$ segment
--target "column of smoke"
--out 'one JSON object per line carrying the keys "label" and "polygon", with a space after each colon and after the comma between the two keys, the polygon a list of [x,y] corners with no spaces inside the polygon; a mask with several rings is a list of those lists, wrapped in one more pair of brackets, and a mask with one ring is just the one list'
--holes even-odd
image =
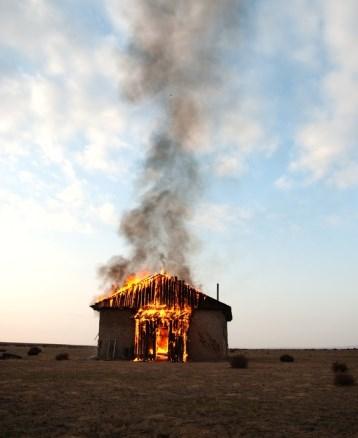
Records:
{"label": "column of smoke", "polygon": [[162,269],[187,281],[192,281],[188,257],[191,251],[192,239],[187,224],[199,193],[200,181],[197,162],[194,156],[197,144],[203,141],[203,133],[210,117],[209,96],[219,83],[218,55],[220,43],[234,5],[232,0],[132,0],[128,6],[130,12],[129,25],[131,36],[129,47],[121,67],[122,80],[121,89],[126,98],[135,104],[149,98],[161,109],[160,121],[144,163],[143,173],[140,178],[141,189],[137,207],[124,214],[120,223],[119,232],[130,243],[131,251],[130,257],[116,256],[99,270],[105,281],[120,283],[131,273],[143,270],[154,272]]}

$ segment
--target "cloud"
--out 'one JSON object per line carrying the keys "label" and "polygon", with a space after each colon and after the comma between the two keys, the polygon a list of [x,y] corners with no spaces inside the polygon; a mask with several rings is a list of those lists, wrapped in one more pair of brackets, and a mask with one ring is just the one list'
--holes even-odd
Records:
{"label": "cloud", "polygon": [[323,218],[323,223],[327,226],[331,228],[335,228],[340,226],[344,224],[345,220],[339,215],[335,214],[330,214],[332,215],[328,215]]}
{"label": "cloud", "polygon": [[[11,49],[7,56],[21,58],[16,60],[22,68],[1,72],[0,91],[0,142],[6,146],[0,152],[4,155],[15,155],[40,153],[43,159],[56,163],[60,166],[69,158],[85,168],[108,172],[121,172],[125,166],[120,161],[118,153],[115,160],[111,152],[124,146],[123,129],[127,121],[126,111],[119,103],[117,90],[118,70],[115,38],[110,35],[98,35],[94,45],[88,30],[81,29],[81,35],[74,19],[71,23],[57,4],[44,1],[30,1],[25,3],[14,0],[13,2],[0,4],[0,33],[1,41],[0,50]],[[92,155],[98,156],[101,148],[101,158],[97,166]]]}
{"label": "cloud", "polygon": [[247,224],[253,220],[254,216],[254,212],[250,209],[234,206],[228,204],[210,203],[203,203],[198,208],[192,222],[193,225],[208,230],[216,232],[223,232],[232,226],[237,226],[245,228]]}
{"label": "cloud", "polygon": [[[317,83],[319,96],[307,102],[304,109],[306,120],[297,130],[295,137],[295,154],[290,163],[288,170],[292,177],[301,175],[305,176],[307,182],[321,181],[334,186],[342,188],[358,185],[357,171],[358,167],[358,99],[358,56],[355,46],[358,36],[356,22],[358,15],[358,5],[356,1],[350,0],[340,3],[331,0],[315,2],[320,11],[321,26],[313,30],[313,39],[326,55],[326,60],[321,60],[321,69],[320,78]],[[301,34],[303,39],[306,32],[305,22],[302,21]]]}
{"label": "cloud", "polygon": [[47,231],[63,233],[90,233],[101,225],[108,225],[113,227],[117,224],[119,215],[114,205],[110,201],[101,199],[96,200],[89,194],[84,182],[75,180],[61,189],[59,185],[54,184],[49,191],[37,177],[28,172],[22,172],[19,176],[20,181],[27,184],[27,190],[24,194],[5,189],[0,189],[0,208],[1,234],[17,234],[19,230],[34,230],[40,234]]}
{"label": "cloud", "polygon": [[292,188],[293,184],[292,180],[290,179],[286,176],[281,176],[276,180],[274,184],[278,189],[283,190],[288,190]]}
{"label": "cloud", "polygon": [[106,224],[116,226],[118,223],[118,214],[113,204],[109,202],[105,202],[97,208],[97,213],[102,222]]}
{"label": "cloud", "polygon": [[[87,218],[78,215],[77,212],[63,201],[59,199],[36,200],[35,198],[25,197],[1,189],[0,196],[0,201],[1,233],[13,235],[21,232],[18,230],[34,230],[41,233],[48,231],[65,232],[75,232],[86,233],[90,232],[92,228]],[[15,237],[14,241],[18,241]]]}
{"label": "cloud", "polygon": [[[353,0],[339,4],[333,0],[294,0],[289,4],[283,0],[277,0],[274,8],[269,2],[259,1],[242,30],[240,43],[237,47],[238,63],[223,63],[222,82],[217,90],[212,90],[200,98],[216,100],[221,92],[225,101],[208,115],[211,121],[193,141],[197,153],[209,153],[215,173],[220,176],[241,176],[250,171],[250,161],[252,156],[269,157],[282,145],[279,137],[286,128],[283,123],[290,124],[295,148],[287,154],[289,162],[286,170],[274,183],[277,188],[287,190],[303,179],[305,184],[320,181],[341,188],[357,186],[358,152],[357,144],[358,94],[358,57],[354,45],[358,33],[355,23],[358,12],[357,3]],[[0,2],[0,50],[5,51],[9,63],[0,66],[0,166],[32,160],[42,169],[55,169],[64,179],[64,186],[75,184],[77,179],[88,179],[82,188],[88,198],[92,189],[91,180],[94,176],[121,178],[126,174],[135,143],[143,145],[153,128],[153,119],[145,108],[135,114],[120,100],[118,91],[120,50],[125,44],[129,21],[126,14],[140,13],[128,2],[104,1],[102,13],[109,27],[99,33],[90,26],[79,26],[75,14],[54,2],[39,0],[20,1]],[[291,95],[277,96],[270,93],[270,68],[276,66],[275,75],[282,66],[283,61],[292,68],[286,74],[303,78],[301,99],[292,103],[293,111],[285,121],[275,120],[280,100],[290,101]],[[301,70],[315,79],[309,85]],[[42,192],[48,176],[42,171]],[[313,83],[316,88],[315,93],[308,92]],[[24,167],[19,163],[17,171],[22,172]],[[95,200],[98,206],[107,200]],[[51,195],[58,196],[58,187]]]}
{"label": "cloud", "polygon": [[340,188],[346,188],[358,185],[358,161],[354,162],[350,162],[345,164],[340,168],[336,170],[330,181],[335,185]]}
{"label": "cloud", "polygon": [[[243,35],[244,43],[240,55],[243,59],[238,74],[246,74],[247,67],[252,70],[249,80],[244,81],[244,98],[246,89],[254,96],[258,94],[260,111],[252,112],[240,109],[254,126],[263,133],[257,144],[264,144],[265,140],[282,148],[285,144],[288,163],[284,173],[275,181],[275,186],[280,189],[322,182],[331,186],[342,188],[357,186],[358,179],[355,175],[358,162],[358,76],[358,56],[355,46],[358,36],[356,24],[358,13],[358,3],[354,0],[348,0],[342,3],[331,0],[293,0],[289,2],[277,0],[273,8],[271,2],[258,1],[254,9],[248,8],[248,21]],[[224,154],[218,173],[241,172],[247,171],[247,161],[239,143],[240,137],[245,138],[245,130],[238,130],[238,141],[236,145],[236,154]],[[252,153],[266,154],[265,148],[255,147],[255,138],[249,138],[247,143],[251,145]],[[274,131],[278,132],[281,141],[271,140]],[[242,98],[242,91],[236,95]],[[248,41],[248,28],[251,34]]]}
{"label": "cloud", "polygon": [[3,177],[1,197],[1,213],[5,230],[24,227],[38,231],[47,230],[62,232],[89,232],[101,224],[113,226],[117,215],[109,194],[101,195],[98,191],[98,185],[103,183],[103,178],[119,178],[127,172],[129,144],[125,136],[130,113],[118,98],[118,63],[117,40],[110,28],[105,33],[97,33],[89,26],[80,26],[73,11],[55,2],[33,0],[25,1],[0,2],[0,53],[5,55],[7,63],[0,63],[0,171]]}
{"label": "cloud", "polygon": [[[249,170],[248,161],[250,156],[258,153],[268,157],[278,148],[278,142],[272,133],[269,127],[269,121],[265,117],[265,103],[259,96],[248,98],[241,90],[237,90],[241,104],[229,102],[224,110],[214,136],[215,140],[214,150],[215,152],[215,169],[217,174],[221,176],[227,176],[227,175],[239,177]],[[232,96],[232,92],[227,91]]]}
{"label": "cloud", "polygon": [[299,61],[311,66],[317,66],[317,60],[320,50],[318,33],[321,25],[321,9],[320,0],[291,0],[289,4],[284,0],[276,0],[274,6],[271,2],[259,1],[258,6],[259,10],[254,10],[255,31],[254,48],[257,53],[268,58],[279,57],[283,54],[290,60]]}

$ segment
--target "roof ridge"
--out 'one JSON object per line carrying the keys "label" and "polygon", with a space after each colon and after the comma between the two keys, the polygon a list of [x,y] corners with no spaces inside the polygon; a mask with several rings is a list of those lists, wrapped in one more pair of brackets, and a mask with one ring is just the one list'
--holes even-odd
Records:
{"label": "roof ridge", "polygon": [[[191,297],[195,297],[194,301],[199,299],[201,308],[211,309],[212,308],[224,310],[228,320],[232,320],[231,307],[224,303],[208,295],[185,281],[178,278],[178,276],[160,272],[156,272],[146,276],[132,283],[129,281],[127,285],[120,287],[113,285],[111,291],[109,291],[107,295],[98,299],[91,307],[98,311],[102,308],[112,307],[112,303],[121,302],[121,306],[127,307],[127,301],[135,297],[139,294],[148,294],[148,287],[152,287],[152,283],[160,282],[162,285],[162,279],[167,279],[172,283],[176,283],[169,286],[173,294],[182,293]],[[165,287],[165,293],[169,293],[166,286]],[[177,287],[179,282],[181,283],[181,286]],[[137,303],[137,298],[135,298]]]}
{"label": "roof ridge", "polygon": [[185,285],[199,293],[203,295],[208,296],[204,292],[183,280],[179,279],[178,276],[169,274],[169,273],[156,272],[148,275],[142,278],[134,283],[125,284],[122,286],[116,286],[109,291],[107,296],[103,297],[96,302],[100,302],[107,299],[110,299],[138,285],[142,284],[146,281],[154,280],[156,278],[170,278],[175,279],[178,281],[182,281]]}

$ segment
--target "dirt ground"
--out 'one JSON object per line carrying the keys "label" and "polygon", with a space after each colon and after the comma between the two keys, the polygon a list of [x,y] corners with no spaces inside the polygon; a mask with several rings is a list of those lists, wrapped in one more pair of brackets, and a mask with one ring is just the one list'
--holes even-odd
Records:
{"label": "dirt ground", "polygon": [[[336,360],[345,362],[358,380],[358,350],[284,350],[295,357],[294,363],[280,363],[279,358],[283,350],[241,350],[249,359],[249,369],[231,369],[227,363],[145,363],[98,361],[88,359],[96,352],[94,347],[45,347],[43,353],[35,357],[26,356],[28,347],[2,346],[10,352],[22,354],[23,360],[0,360],[0,437],[184,437],[358,437],[358,385],[347,387],[338,387],[333,384],[332,362]],[[71,358],[67,361],[54,361],[55,353],[67,351]]]}

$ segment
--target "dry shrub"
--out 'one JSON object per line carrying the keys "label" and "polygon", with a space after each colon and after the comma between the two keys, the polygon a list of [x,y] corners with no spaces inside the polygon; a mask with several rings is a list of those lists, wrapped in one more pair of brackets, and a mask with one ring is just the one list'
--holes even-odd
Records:
{"label": "dry shrub", "polygon": [[69,360],[69,354],[67,353],[58,353],[55,357],[56,360]]}
{"label": "dry shrub", "polygon": [[89,357],[88,356],[88,360],[99,360],[98,355],[93,355]]}
{"label": "dry shrub", "polygon": [[352,375],[345,372],[337,372],[335,375],[334,381],[335,385],[340,386],[351,386],[355,384],[355,380],[353,376]]}
{"label": "dry shrub", "polygon": [[247,368],[248,366],[248,361],[247,357],[241,354],[236,355],[232,356],[229,358],[229,362],[232,368]]}
{"label": "dry shrub", "polygon": [[32,346],[28,351],[27,355],[30,356],[36,356],[42,352],[42,349],[36,346]]}
{"label": "dry shrub", "polygon": [[346,364],[344,363],[338,362],[334,362],[332,365],[332,369],[334,373],[340,372],[344,373],[344,372],[348,371],[348,368]]}
{"label": "dry shrub", "polygon": [[294,362],[294,357],[288,354],[284,354],[280,356],[280,361],[283,362]]}
{"label": "dry shrub", "polygon": [[0,358],[1,360],[16,359],[22,359],[22,356],[12,353],[4,352],[0,354]]}

